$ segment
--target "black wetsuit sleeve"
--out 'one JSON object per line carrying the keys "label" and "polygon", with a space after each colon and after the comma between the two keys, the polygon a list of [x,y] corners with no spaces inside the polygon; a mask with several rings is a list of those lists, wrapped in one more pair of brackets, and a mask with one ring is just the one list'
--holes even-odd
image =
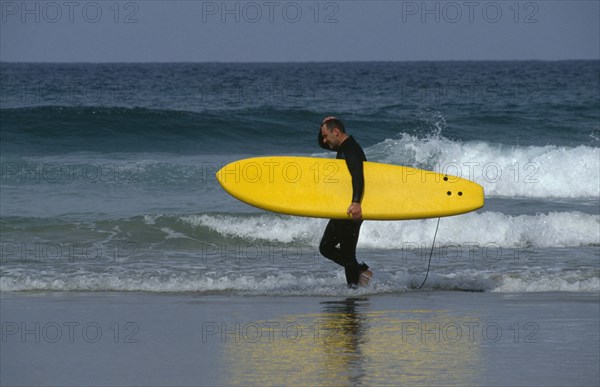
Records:
{"label": "black wetsuit sleeve", "polygon": [[347,144],[343,144],[343,154],[349,171],[351,175],[353,192],[352,197],[352,202],[361,203],[364,191],[364,186],[365,182],[364,177],[364,169],[363,162],[367,160],[362,149],[354,139],[350,138]]}
{"label": "black wetsuit sleeve", "polygon": [[354,157],[347,157],[346,162],[352,178],[352,185],[353,189],[352,202],[361,203],[364,191],[364,182],[363,161],[361,158],[352,156]]}

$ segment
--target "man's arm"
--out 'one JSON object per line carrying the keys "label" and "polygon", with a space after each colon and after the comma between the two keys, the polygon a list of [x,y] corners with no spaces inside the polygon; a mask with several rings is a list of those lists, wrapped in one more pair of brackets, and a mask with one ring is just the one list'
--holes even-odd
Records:
{"label": "man's arm", "polygon": [[351,175],[353,192],[352,197],[352,202],[361,204],[364,191],[364,172],[362,155],[357,151],[353,151],[345,153],[345,158],[348,169]]}
{"label": "man's arm", "polygon": [[354,148],[345,153],[345,158],[348,169],[351,175],[353,192],[352,197],[352,202],[347,211],[348,214],[352,216],[353,219],[357,220],[362,218],[362,211],[361,204],[364,191],[364,172],[362,151],[361,153],[359,148],[352,147]]}

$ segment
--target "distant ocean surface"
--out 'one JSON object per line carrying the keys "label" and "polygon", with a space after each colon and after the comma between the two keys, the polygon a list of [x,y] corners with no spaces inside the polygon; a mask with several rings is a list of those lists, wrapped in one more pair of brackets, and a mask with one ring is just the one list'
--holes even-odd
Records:
{"label": "distant ocean surface", "polygon": [[[566,61],[562,62],[469,62],[240,64],[0,64],[1,240],[0,290],[14,292],[49,291],[89,291],[196,292],[200,294],[249,295],[347,295],[342,270],[319,255],[317,247],[327,220],[282,216],[252,208],[231,198],[215,181],[214,174],[224,164],[245,157],[271,155],[335,156],[317,147],[316,134],[322,117],[338,115],[372,161],[411,166],[463,176],[484,185],[487,205],[475,213],[441,219],[426,289],[498,292],[600,292],[600,63],[596,61]],[[364,222],[358,248],[359,259],[368,262],[375,274],[372,285],[357,292],[361,294],[390,294],[415,290],[425,276],[436,219],[396,222]]]}

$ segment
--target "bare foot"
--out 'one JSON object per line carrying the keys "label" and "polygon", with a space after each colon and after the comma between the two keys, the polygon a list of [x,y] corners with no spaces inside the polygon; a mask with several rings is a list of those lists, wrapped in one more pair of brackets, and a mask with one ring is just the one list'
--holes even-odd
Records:
{"label": "bare foot", "polygon": [[370,280],[373,275],[373,274],[369,269],[362,271],[359,277],[359,280],[358,285],[362,287],[366,286],[368,285]]}

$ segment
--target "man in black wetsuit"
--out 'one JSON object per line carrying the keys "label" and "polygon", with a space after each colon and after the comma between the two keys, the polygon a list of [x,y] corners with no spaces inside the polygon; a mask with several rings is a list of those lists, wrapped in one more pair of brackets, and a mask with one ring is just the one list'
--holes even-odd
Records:
{"label": "man in black wetsuit", "polygon": [[352,198],[346,214],[353,219],[342,220],[338,219],[331,219],[327,225],[319,247],[321,254],[327,258],[344,267],[347,283],[349,287],[363,286],[367,284],[372,275],[365,263],[359,264],[356,258],[356,248],[362,223],[362,210],[361,203],[364,190],[363,162],[367,160],[364,152],[354,138],[346,133],[343,123],[335,117],[326,117],[321,124],[318,139],[319,144],[322,148],[337,151],[337,159],[344,159],[352,178]]}

